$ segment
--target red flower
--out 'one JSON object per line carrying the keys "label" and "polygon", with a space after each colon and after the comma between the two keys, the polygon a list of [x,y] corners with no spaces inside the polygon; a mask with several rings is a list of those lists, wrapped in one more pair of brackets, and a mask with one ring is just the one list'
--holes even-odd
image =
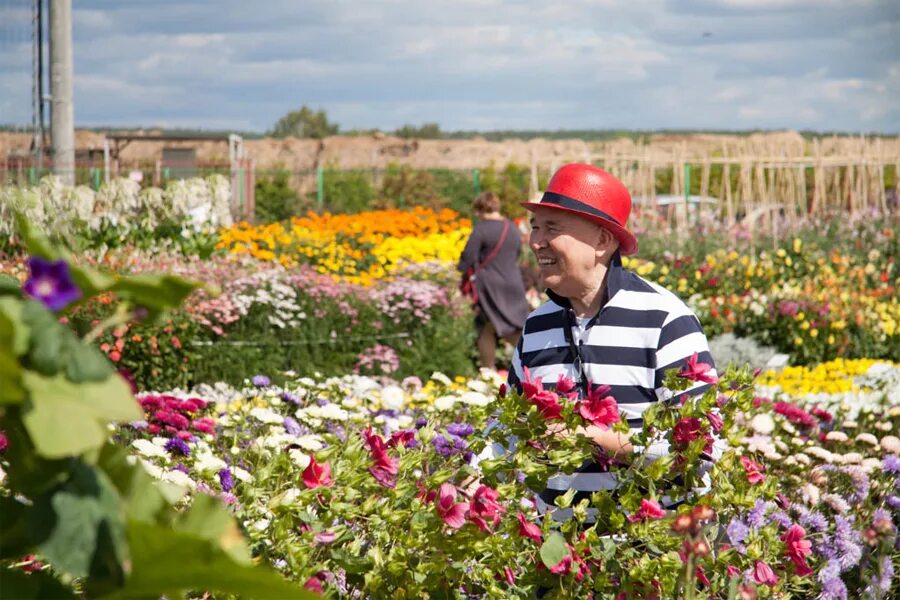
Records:
{"label": "red flower", "polygon": [[464,525],[466,515],[469,510],[469,503],[465,502],[456,503],[456,489],[452,484],[445,483],[440,486],[436,501],[438,513],[444,522],[452,528],[457,529]]}
{"label": "red flower", "polygon": [[203,417],[193,421],[191,425],[196,430],[204,433],[213,434],[215,430],[215,422],[213,418],[209,417]]}
{"label": "red flower", "polygon": [[596,387],[589,392],[588,398],[579,403],[579,412],[582,417],[594,425],[604,429],[608,429],[610,424],[620,421],[616,400],[611,396],[604,395],[610,390],[610,387],[604,385]]}
{"label": "red flower", "polygon": [[523,537],[530,539],[536,542],[542,542],[542,531],[538,526],[532,523],[528,522],[524,514],[520,512],[517,515],[517,519],[519,523],[519,534]]}
{"label": "red flower", "polygon": [[510,567],[505,567],[504,570],[505,579],[509,585],[515,585],[515,575]]}
{"label": "red flower", "polygon": [[696,352],[688,359],[686,365],[676,374],[680,377],[695,381],[700,381],[711,384],[718,383],[718,378],[710,364],[698,362],[698,355]]}
{"label": "red flower", "polygon": [[774,586],[779,580],[769,565],[761,561],[757,560],[753,570],[753,579],[757,584],[762,585]]}
{"label": "red flower", "polygon": [[805,557],[812,553],[811,542],[804,539],[805,531],[801,526],[794,524],[780,537],[785,544],[785,554],[795,565],[797,575],[804,576],[811,574],[813,572],[808,565]]}
{"label": "red flower", "polygon": [[702,566],[698,565],[695,570],[695,576],[697,580],[705,586],[708,587],[710,586],[710,582],[706,575],[704,570]]}
{"label": "red flower", "polygon": [[322,580],[319,575],[315,575],[308,578],[304,584],[304,588],[317,594],[322,594],[324,591],[321,584]]}
{"label": "red flower", "polygon": [[544,389],[540,376],[532,381],[530,377],[530,372],[526,366],[524,370],[526,378],[522,385],[525,398],[535,404],[544,418],[548,420],[557,420],[561,418],[562,407],[559,403],[559,396],[553,391]]}
{"label": "red flower", "polygon": [[399,470],[399,458],[391,457],[387,452],[387,446],[381,436],[374,434],[371,428],[366,428],[362,433],[370,450],[370,454],[376,464],[368,469],[370,473],[379,483],[390,488],[394,488],[396,481],[396,476]]}
{"label": "red flower", "polygon": [[569,553],[557,564],[550,568],[550,572],[556,574],[566,574],[570,572],[573,559],[571,553]]}
{"label": "red flower", "polygon": [[401,445],[407,447],[415,441],[415,435],[416,431],[413,429],[408,430],[404,430],[393,432],[390,439],[387,444],[388,447],[394,447]]}
{"label": "red flower", "polygon": [[712,448],[713,438],[705,429],[700,419],[695,417],[682,417],[676,424],[673,430],[673,441],[678,449],[684,449],[693,441],[702,437],[705,439],[704,451],[709,452]]}
{"label": "red flower", "polygon": [[755,485],[765,480],[765,477],[762,472],[764,470],[764,466],[752,460],[745,456],[741,456],[740,460],[745,470],[748,480],[751,485]]}
{"label": "red flower", "polygon": [[711,412],[706,415],[709,422],[711,428],[715,433],[719,433],[722,429],[724,424],[722,418],[716,412]]}
{"label": "red flower", "polygon": [[801,408],[788,402],[780,401],[773,403],[773,410],[778,414],[785,416],[788,420],[797,425],[804,427],[815,427],[816,421],[811,415]]}
{"label": "red flower", "polygon": [[635,513],[629,516],[628,519],[631,522],[635,522],[650,519],[658,519],[663,517],[665,513],[659,503],[653,500],[643,499],[642,498],[639,510]]}
{"label": "red flower", "polygon": [[556,392],[573,400],[577,395],[577,386],[576,382],[570,379],[563,374],[560,374],[556,386]]}
{"label": "red flower", "polygon": [[333,484],[333,480],[331,474],[331,468],[329,464],[320,464],[311,456],[309,464],[302,474],[302,479],[305,486],[311,489],[323,486],[329,486]]}
{"label": "red flower", "polygon": [[8,447],[8,438],[4,430],[0,430],[0,454],[4,453]]}
{"label": "red flower", "polygon": [[469,510],[468,518],[479,527],[482,531],[491,532],[488,522],[492,525],[496,526],[505,510],[497,501],[499,494],[496,490],[484,485],[480,485],[476,490],[472,497]]}

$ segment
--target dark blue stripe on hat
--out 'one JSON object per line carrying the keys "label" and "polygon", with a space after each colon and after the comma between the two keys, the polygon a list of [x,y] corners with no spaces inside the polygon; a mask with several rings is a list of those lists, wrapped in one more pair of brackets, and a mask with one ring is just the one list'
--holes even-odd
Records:
{"label": "dark blue stripe on hat", "polygon": [[545,192],[541,199],[540,204],[549,204],[594,215],[610,221],[619,225],[619,221],[607,213],[573,198],[552,192]]}

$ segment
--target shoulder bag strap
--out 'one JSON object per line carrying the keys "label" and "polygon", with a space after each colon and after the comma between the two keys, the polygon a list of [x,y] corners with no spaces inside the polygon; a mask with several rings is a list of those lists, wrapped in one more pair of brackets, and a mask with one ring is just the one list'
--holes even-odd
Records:
{"label": "shoulder bag strap", "polygon": [[504,226],[499,240],[487,257],[481,262],[475,270],[476,272],[482,269],[492,260],[499,250],[505,240],[508,230],[510,223],[508,219],[504,219]]}

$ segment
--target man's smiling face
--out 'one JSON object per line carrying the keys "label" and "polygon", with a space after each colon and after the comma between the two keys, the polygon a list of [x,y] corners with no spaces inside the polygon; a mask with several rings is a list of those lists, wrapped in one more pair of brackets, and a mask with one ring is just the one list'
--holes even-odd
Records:
{"label": "man's smiling face", "polygon": [[529,244],[537,259],[543,285],[565,298],[576,298],[599,285],[597,267],[606,250],[615,249],[615,239],[603,228],[593,222],[561,210],[537,207],[534,211],[531,221],[532,229]]}

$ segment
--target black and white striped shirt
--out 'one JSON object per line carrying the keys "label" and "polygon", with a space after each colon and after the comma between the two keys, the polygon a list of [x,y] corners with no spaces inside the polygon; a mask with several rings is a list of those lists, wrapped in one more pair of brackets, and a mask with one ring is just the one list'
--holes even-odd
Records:
{"label": "black and white striped shirt", "polygon": [[[568,300],[548,291],[549,300],[530,314],[513,358],[508,380],[509,386],[520,390],[524,374],[523,367],[527,367],[532,378],[541,377],[545,388],[553,388],[561,375],[580,383],[581,396],[584,392],[579,360],[589,385],[610,385],[610,393],[617,401],[621,418],[635,431],[643,429],[642,413],[654,403],[670,399],[674,394],[662,385],[666,370],[683,366],[695,352],[699,361],[714,365],[702,327],[696,316],[676,295],[622,267],[620,256],[616,252],[608,270],[605,301],[598,313],[589,320],[583,331],[579,332],[574,311]],[[616,488],[615,476],[591,461],[572,475],[557,474],[548,481],[548,488],[539,494],[538,508],[542,511],[551,506],[562,519],[568,511],[560,511],[553,506],[553,499],[574,487],[577,491],[573,505],[597,490]],[[669,453],[664,441],[646,450],[651,457]],[[700,381],[685,392],[691,395],[703,393],[710,386]]]}

